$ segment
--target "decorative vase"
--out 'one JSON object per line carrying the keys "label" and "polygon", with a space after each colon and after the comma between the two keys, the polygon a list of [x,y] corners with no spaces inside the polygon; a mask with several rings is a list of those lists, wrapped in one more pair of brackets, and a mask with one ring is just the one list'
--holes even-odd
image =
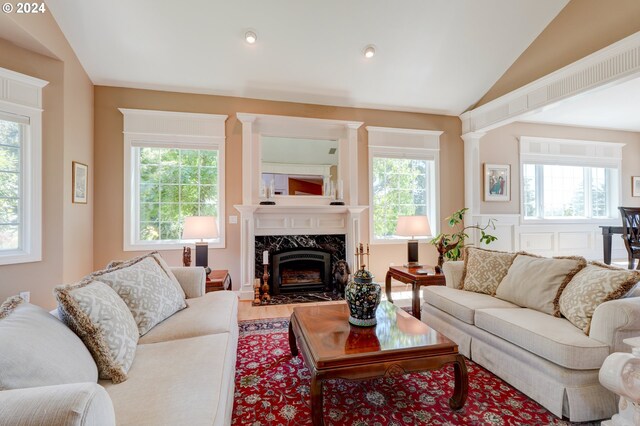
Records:
{"label": "decorative vase", "polygon": [[369,271],[361,269],[354,274],[353,279],[349,282],[345,288],[345,296],[350,312],[349,321],[352,325],[365,327],[376,325],[376,310],[380,302],[381,294],[381,288],[379,284],[372,282],[373,277]]}

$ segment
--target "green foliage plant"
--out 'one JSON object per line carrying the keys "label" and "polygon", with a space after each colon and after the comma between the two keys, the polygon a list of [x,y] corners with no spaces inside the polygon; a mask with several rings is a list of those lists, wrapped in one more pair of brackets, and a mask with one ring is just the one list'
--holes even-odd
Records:
{"label": "green foliage plant", "polygon": [[488,229],[495,230],[495,219],[491,218],[485,226],[481,226],[476,224],[472,225],[464,226],[464,216],[469,208],[462,208],[446,218],[449,227],[454,228],[455,232],[449,234],[445,233],[439,233],[430,243],[436,247],[439,253],[438,265],[441,269],[445,257],[448,260],[458,260],[462,255],[462,251],[465,245],[465,240],[469,238],[468,230],[473,229],[479,230],[481,234],[479,242],[487,244],[497,240],[497,237],[486,232]]}

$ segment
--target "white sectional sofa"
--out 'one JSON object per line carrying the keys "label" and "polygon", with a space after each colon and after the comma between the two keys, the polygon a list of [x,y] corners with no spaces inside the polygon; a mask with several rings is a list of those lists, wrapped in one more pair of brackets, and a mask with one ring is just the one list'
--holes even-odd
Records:
{"label": "white sectional sofa", "polygon": [[626,338],[640,335],[640,297],[627,297],[602,303],[595,311],[588,335],[565,319],[522,307],[489,295],[461,290],[464,262],[457,261],[444,263],[446,286],[432,286],[423,288],[422,320],[457,343],[462,354],[500,377],[557,415],[566,417],[573,421],[590,421],[611,417],[616,411],[616,396],[599,384],[598,372],[605,358],[612,352],[628,352],[629,348],[621,341]]}
{"label": "white sectional sofa", "polygon": [[229,425],[232,415],[238,331],[237,317],[238,299],[232,291],[205,292],[205,276],[203,268],[171,268],[187,297],[187,306],[154,327],[139,340],[133,363],[124,382],[115,384],[110,380],[101,380],[97,383],[75,383],[0,391],[0,425],[162,425]]}

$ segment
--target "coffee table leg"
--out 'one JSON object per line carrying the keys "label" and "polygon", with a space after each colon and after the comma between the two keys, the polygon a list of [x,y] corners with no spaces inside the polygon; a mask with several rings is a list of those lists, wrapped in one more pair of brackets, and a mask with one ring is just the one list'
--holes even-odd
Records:
{"label": "coffee table leg", "polygon": [[324,424],[323,419],[323,408],[322,385],[322,380],[317,378],[315,374],[312,372],[311,383],[311,387],[310,391],[311,395],[311,410],[312,422],[313,426],[320,426]]}
{"label": "coffee table leg", "polygon": [[419,320],[421,319],[420,304],[420,285],[416,281],[412,281],[412,313],[415,318]]}
{"label": "coffee table leg", "polygon": [[465,361],[463,356],[457,355],[454,363],[455,385],[453,396],[450,398],[449,403],[450,407],[454,410],[458,410],[462,408],[466,402],[468,391],[468,373],[466,367]]}
{"label": "coffee table leg", "polygon": [[390,303],[394,303],[393,302],[391,295],[391,274],[389,270],[386,275],[385,282],[385,291],[387,299]]}
{"label": "coffee table leg", "polygon": [[293,331],[293,325],[292,325],[294,320],[293,313],[290,319],[288,332],[289,342],[291,353],[293,357],[297,356],[298,354],[298,350],[296,341],[296,337]]}

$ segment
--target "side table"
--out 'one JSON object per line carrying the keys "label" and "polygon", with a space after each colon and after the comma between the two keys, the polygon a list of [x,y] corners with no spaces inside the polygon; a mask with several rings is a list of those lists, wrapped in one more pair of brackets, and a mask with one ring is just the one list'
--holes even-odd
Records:
{"label": "side table", "polygon": [[445,279],[444,274],[432,272],[428,274],[419,274],[416,272],[424,267],[417,267],[409,268],[402,266],[390,266],[385,279],[385,291],[388,302],[394,303],[391,296],[391,279],[393,278],[401,282],[412,285],[412,313],[415,318],[421,319],[420,306],[420,287],[432,285],[445,285]]}
{"label": "side table", "polygon": [[227,270],[212,270],[210,274],[207,277],[205,291],[206,293],[214,291],[224,290],[231,289],[232,283],[231,278]]}

